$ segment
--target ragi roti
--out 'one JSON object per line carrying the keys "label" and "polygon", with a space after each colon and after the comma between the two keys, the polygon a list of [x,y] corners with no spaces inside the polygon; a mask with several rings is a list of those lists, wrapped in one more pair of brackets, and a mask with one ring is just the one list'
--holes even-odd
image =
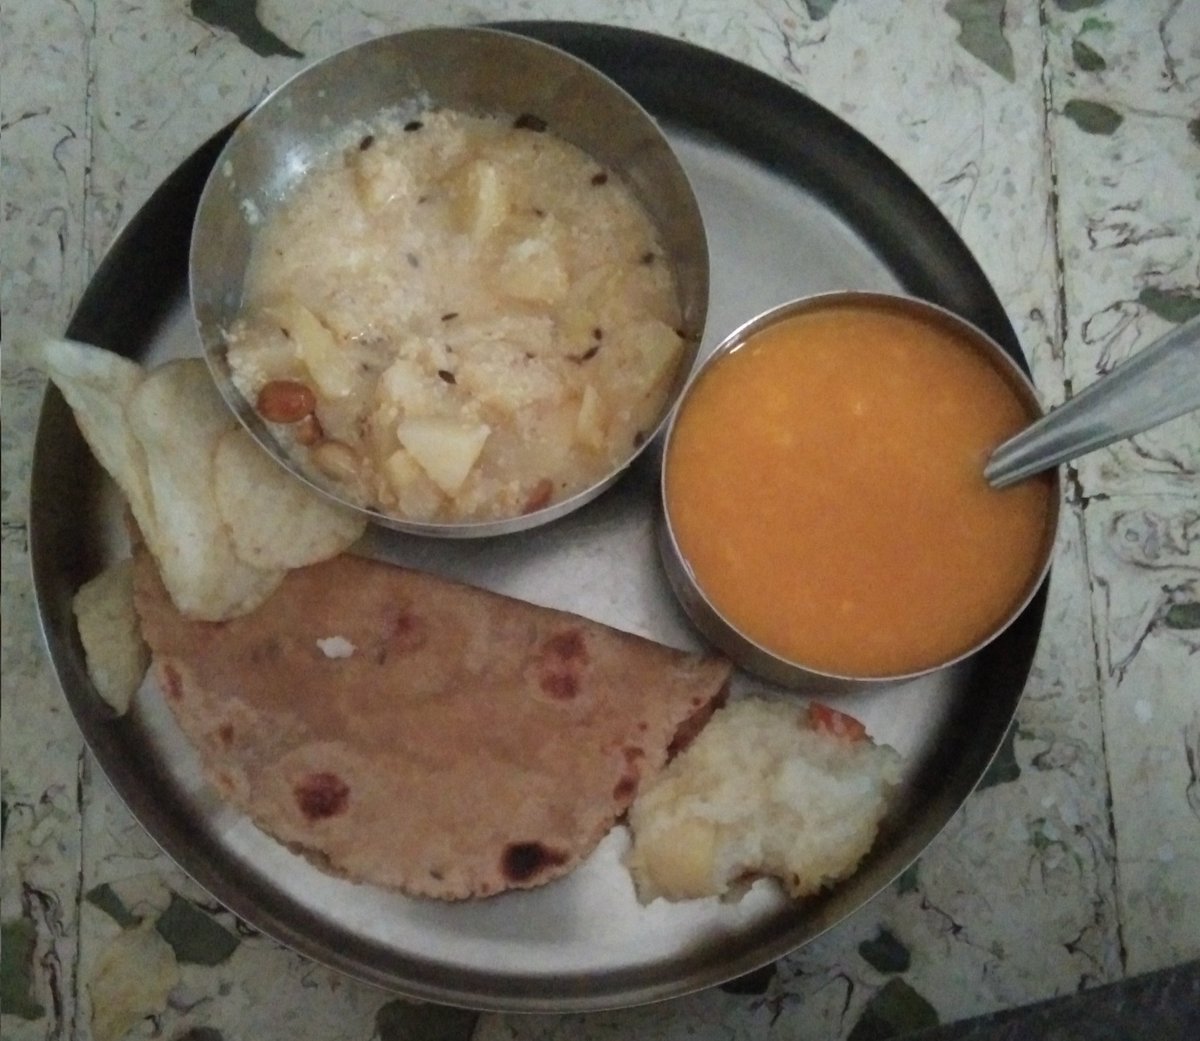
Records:
{"label": "ragi roti", "polygon": [[567,873],[588,855],[678,746],[698,730],[724,695],[731,666],[721,659],[687,654],[588,620],[392,565],[348,555],[292,571],[267,601],[249,615],[216,624],[187,620],[171,604],[151,557],[143,550],[137,558],[136,604],[167,703],[198,750],[211,783],[263,829],[331,873],[428,897],[459,899],[536,886]]}

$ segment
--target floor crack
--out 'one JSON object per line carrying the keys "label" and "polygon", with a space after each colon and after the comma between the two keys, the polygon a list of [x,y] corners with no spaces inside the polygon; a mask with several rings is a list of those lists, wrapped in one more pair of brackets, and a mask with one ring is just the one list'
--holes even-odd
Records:
{"label": "floor crack", "polygon": [[88,752],[85,746],[80,752],[77,763],[76,786],[76,800],[79,828],[79,848],[78,877],[75,896],[75,919],[76,941],[72,960],[70,985],[72,989],[69,1038],[80,1037],[80,1025],[79,1020],[81,987],[80,976],[81,971],[84,901],[85,893],[84,862],[86,837],[84,829],[85,794],[89,775]]}
{"label": "floor crack", "polygon": [[[1099,624],[1096,613],[1096,587],[1092,573],[1085,512],[1089,499],[1076,470],[1071,466],[1067,471],[1077,503],[1067,505],[1076,522],[1082,566],[1088,576],[1087,615],[1093,652],[1093,681],[1096,687],[1100,720],[1100,756],[1105,782],[1105,814],[1108,832],[1113,851],[1112,874],[1115,925],[1121,976],[1127,971],[1127,960],[1120,901],[1119,860],[1116,855],[1118,840],[1112,800],[1112,782],[1105,726],[1104,697],[1104,672],[1100,655]],[[1049,202],[1056,288],[1056,358],[1060,361],[1065,399],[1070,399],[1072,383],[1066,368],[1066,347],[1069,331],[1068,308],[1062,240],[1063,235],[1054,133],[1054,87],[1049,50],[1053,30],[1050,24],[1050,0],[1040,0],[1039,19],[1042,37],[1043,130],[1045,154],[1050,180]]]}

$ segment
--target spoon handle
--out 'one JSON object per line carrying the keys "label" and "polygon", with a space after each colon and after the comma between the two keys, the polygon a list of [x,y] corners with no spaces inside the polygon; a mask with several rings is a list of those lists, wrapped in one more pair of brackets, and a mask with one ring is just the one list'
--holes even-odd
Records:
{"label": "spoon handle", "polygon": [[1200,317],[1180,325],[1063,404],[996,448],[984,469],[985,478],[993,488],[1004,487],[1063,462],[1148,429],[1200,407]]}

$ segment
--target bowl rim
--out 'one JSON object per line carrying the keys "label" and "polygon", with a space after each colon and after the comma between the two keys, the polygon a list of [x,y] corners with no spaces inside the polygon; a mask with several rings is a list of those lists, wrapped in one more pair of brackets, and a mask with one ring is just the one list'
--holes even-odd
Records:
{"label": "bowl rim", "polygon": [[698,381],[723,358],[741,348],[753,335],[781,321],[803,313],[838,306],[865,307],[931,318],[956,332],[990,362],[1031,411],[1029,423],[1045,414],[1032,380],[1009,351],[975,324],[944,306],[906,293],[847,289],[826,291],[795,297],[760,312],[733,329],[694,368],[673,409],[664,437],[659,476],[659,552],[673,594],[695,626],[744,670],[781,685],[800,689],[816,686],[833,691],[902,684],[963,663],[995,640],[1019,618],[1048,578],[1062,520],[1062,484],[1060,468],[1045,471],[1052,481],[1037,567],[1023,593],[999,623],[963,651],[931,665],[896,673],[858,674],[821,669],[788,658],[764,646],[728,618],[712,603],[680,546],[672,524],[667,491],[667,477],[677,421]]}
{"label": "bowl rim", "polygon": [[[553,44],[504,28],[479,25],[429,25],[375,35],[329,52],[292,73],[238,118],[233,131],[222,146],[202,189],[189,241],[188,260],[188,307],[202,355],[224,401],[260,448],[292,476],[328,500],[364,516],[372,524],[403,533],[446,539],[479,539],[518,533],[553,522],[574,512],[607,491],[663,433],[700,357],[711,305],[711,258],[707,230],[692,181],[678,154],[659,122],[630,92],[593,65]],[[497,518],[445,521],[408,519],[353,501],[300,468],[273,437],[265,436],[253,405],[236,388],[221,367],[219,345],[210,342],[209,326],[198,314],[198,245],[205,233],[202,219],[223,171],[243,136],[251,132],[264,111],[281,106],[299,83],[322,72],[330,63],[350,61],[350,56],[374,49],[385,51],[398,41],[421,40],[430,42],[449,37],[502,41],[504,46],[548,56],[581,72],[596,88],[620,98],[657,145],[657,150],[669,162],[686,203],[698,266],[694,328],[687,328],[673,390],[665,397],[654,422],[621,460],[586,487],[568,497],[533,511]]]}

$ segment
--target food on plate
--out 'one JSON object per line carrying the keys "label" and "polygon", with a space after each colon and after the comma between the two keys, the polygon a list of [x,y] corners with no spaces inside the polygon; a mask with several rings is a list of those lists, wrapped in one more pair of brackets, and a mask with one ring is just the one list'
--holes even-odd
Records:
{"label": "food on plate", "polygon": [[98,693],[119,715],[125,712],[144,677],[150,661],[149,650],[142,638],[133,598],[133,561],[126,558],[106,568],[80,588],[73,599],[73,609],[89,675]]}
{"label": "food on plate", "polygon": [[288,473],[257,444],[245,429],[239,425],[226,429],[217,442],[213,458],[213,494],[236,553],[242,561],[264,569],[290,569],[335,556],[354,543],[364,531],[364,519],[355,512],[343,508],[318,494]]}
{"label": "food on plate", "polygon": [[119,486],[138,525],[146,538],[155,538],[154,517],[143,449],[128,421],[127,409],[145,374],[140,365],[115,353],[78,342],[59,339],[46,339],[41,342],[38,354],[42,366],[71,409],[78,426],[96,460]]}
{"label": "food on plate", "polygon": [[595,846],[677,748],[693,736],[723,696],[731,667],[721,659],[687,654],[567,613],[533,605],[430,575],[348,555],[289,572],[277,590],[255,611],[215,627],[186,619],[174,608],[149,555],[138,555],[134,598],[166,701],[195,747],[214,786],[262,828],[330,873],[427,897],[459,899],[536,886],[570,872]]}
{"label": "food on plate", "polygon": [[252,443],[222,400],[202,359],[174,360],[147,371],[132,361],[100,348],[63,340],[46,340],[41,347],[45,369],[68,402],[93,453],[124,494],[141,537],[155,557],[176,607],[190,617],[214,622],[253,609],[279,584],[286,569],[326,558],[344,550],[360,536],[366,524],[358,514],[305,487]]}
{"label": "food on plate", "polygon": [[628,459],[659,422],[684,351],[675,277],[650,219],[618,176],[535,121],[474,116],[443,109],[402,123],[383,117],[313,168],[258,231],[240,315],[227,333],[232,380],[303,469],[352,501],[401,518],[423,521],[486,521],[535,511],[590,487]]}
{"label": "food on plate", "polygon": [[988,486],[982,472],[990,451],[1033,419],[1025,402],[977,348],[942,325],[887,307],[839,303],[791,314],[761,329],[705,369],[684,397],[667,446],[664,488],[669,520],[679,551],[700,589],[725,620],[751,640],[788,661],[826,672],[857,677],[900,675],[935,667],[971,650],[1015,613],[1038,581],[1053,533],[1053,480],[1041,477],[1001,491]]}
{"label": "food on plate", "polygon": [[424,897],[457,900],[538,886],[572,871],[628,811],[635,839],[629,862],[642,900],[725,894],[751,874],[779,874],[790,892],[801,897],[849,873],[870,845],[896,771],[894,752],[874,746],[856,720],[817,705],[799,723],[793,709],[748,698],[721,711],[732,666],[723,659],[674,650],[587,619],[343,552],[363,529],[357,514],[329,503],[279,467],[235,424],[199,360],[169,362],[148,372],[95,348],[58,342],[47,346],[48,368],[65,389],[90,444],[134,503],[134,559],[110,568],[80,589],[74,603],[88,667],[99,692],[123,713],[151,658],[166,702],[198,752],[212,785],[267,832],[330,873]]}
{"label": "food on plate", "polygon": [[720,707],[697,737],[636,799],[628,816],[634,842],[626,859],[642,903],[661,897],[672,901],[712,896],[740,895],[748,881],[763,875],[776,877],[792,897],[805,897],[851,874],[871,846],[900,775],[900,758],[892,748],[872,742],[860,721],[821,704],[802,705],[749,696]]}
{"label": "food on plate", "polygon": [[283,578],[283,568],[264,569],[240,558],[215,498],[214,458],[220,439],[236,422],[215,389],[203,360],[186,359],[168,362],[148,372],[133,395],[126,411],[127,420],[142,452],[153,511],[153,527],[144,534],[180,610],[191,617],[213,622],[246,612],[264,600]]}

